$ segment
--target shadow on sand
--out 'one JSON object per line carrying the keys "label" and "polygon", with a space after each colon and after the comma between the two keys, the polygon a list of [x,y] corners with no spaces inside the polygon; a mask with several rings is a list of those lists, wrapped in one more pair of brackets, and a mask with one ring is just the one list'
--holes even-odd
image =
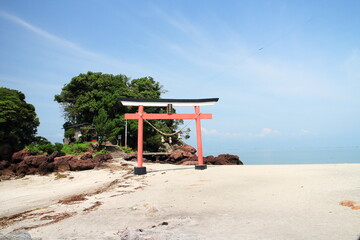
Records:
{"label": "shadow on sand", "polygon": [[[195,167],[193,166],[185,166],[187,167],[177,168],[164,169],[160,170],[150,170],[146,173],[164,172],[173,171],[175,171],[187,170],[191,169],[195,170]],[[207,168],[213,168],[220,167],[223,165],[207,165]],[[207,169],[203,170],[206,171],[206,170]]]}

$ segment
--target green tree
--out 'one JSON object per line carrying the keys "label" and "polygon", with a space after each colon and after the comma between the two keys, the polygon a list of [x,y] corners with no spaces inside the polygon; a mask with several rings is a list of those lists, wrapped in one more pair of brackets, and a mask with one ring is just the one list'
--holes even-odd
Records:
{"label": "green tree", "polygon": [[117,133],[116,129],[114,132],[114,130],[116,127],[116,122],[108,117],[108,115],[104,108],[101,108],[98,113],[98,115],[94,117],[94,121],[93,122],[95,126],[95,129],[99,138],[99,144],[100,144],[104,141],[108,140],[112,140],[116,138],[117,137],[112,135]]}
{"label": "green tree", "polygon": [[34,106],[30,104],[25,101],[25,95],[21,92],[16,90],[0,87],[0,145],[9,144],[14,152],[15,151],[22,149],[25,145],[29,144],[34,140],[37,129],[39,125],[39,120],[36,114]]}
{"label": "green tree", "polygon": [[[119,134],[124,136],[125,121],[123,113],[134,112],[138,111],[136,107],[128,107],[122,106],[119,102],[118,98],[148,98],[157,99],[161,97],[161,94],[165,92],[159,82],[150,77],[146,77],[135,79],[131,79],[124,75],[117,75],[88,72],[89,73],[79,75],[71,79],[70,83],[66,84],[62,89],[61,93],[55,96],[55,100],[63,107],[64,115],[67,122],[67,126],[75,124],[88,123],[92,123],[95,127],[99,136],[101,136],[106,140],[115,140]],[[161,136],[151,127],[146,125],[144,131],[145,136],[144,149],[151,151],[156,151],[161,144]],[[137,142],[137,120],[128,121],[128,145],[133,148],[136,148]],[[157,125],[162,131],[171,132],[177,128],[179,121],[169,120],[160,120]],[[164,108],[145,108],[148,113],[165,111]]]}
{"label": "green tree", "polygon": [[63,147],[63,144],[59,143],[52,144],[52,143],[45,138],[40,136],[36,136],[32,142],[32,143],[26,146],[25,148],[36,154],[45,154],[43,153],[51,154],[55,151],[57,151],[61,154],[62,154],[61,151]]}

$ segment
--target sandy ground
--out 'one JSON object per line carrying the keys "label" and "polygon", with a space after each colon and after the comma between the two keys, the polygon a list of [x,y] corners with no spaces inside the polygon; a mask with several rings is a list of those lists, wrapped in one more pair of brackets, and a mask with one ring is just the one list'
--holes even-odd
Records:
{"label": "sandy ground", "polygon": [[193,166],[181,166],[153,164],[144,164],[148,169],[148,174],[143,176],[134,176],[129,170],[133,167],[121,166],[122,161],[118,159],[111,168],[77,172],[67,172],[65,177],[57,179],[55,175],[43,176],[28,176],[22,179],[0,182],[0,233],[5,234],[17,229],[26,229],[34,239],[246,239],[325,239],[342,239],[357,240],[360,235],[360,211],[339,205],[340,201],[351,200],[360,205],[360,164],[304,165],[242,166],[208,166],[207,170],[194,170]]}

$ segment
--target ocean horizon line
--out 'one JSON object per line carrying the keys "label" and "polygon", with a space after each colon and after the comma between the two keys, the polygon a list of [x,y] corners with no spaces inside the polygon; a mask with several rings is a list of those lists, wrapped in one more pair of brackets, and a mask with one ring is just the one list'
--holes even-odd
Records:
{"label": "ocean horizon line", "polygon": [[247,165],[263,165],[306,164],[323,164],[346,163],[360,163],[360,146],[339,146],[335,147],[302,147],[266,148],[224,148],[218,149],[214,148],[210,151],[204,151],[204,156],[210,155],[229,154],[238,155],[242,162]]}

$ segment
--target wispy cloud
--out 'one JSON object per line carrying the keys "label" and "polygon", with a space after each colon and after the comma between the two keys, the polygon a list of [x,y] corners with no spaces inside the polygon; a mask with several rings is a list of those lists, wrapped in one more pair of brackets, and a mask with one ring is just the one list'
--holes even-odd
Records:
{"label": "wispy cloud", "polygon": [[[219,24],[222,28],[212,28],[212,31],[217,30],[216,38],[211,32],[207,30],[204,24],[192,21],[184,15],[176,12],[168,13],[155,6],[154,10],[159,17],[179,35],[184,38],[184,41],[161,35],[158,38],[161,46],[178,58],[183,60],[183,64],[191,64],[204,69],[203,77],[199,80],[209,82],[216,81],[220,78],[227,83],[233,88],[240,84],[243,89],[252,90],[257,93],[260,91],[287,97],[291,97],[312,98],[316,99],[323,98],[334,99],[338,97],[338,90],[331,85],[329,77],[312,67],[305,64],[295,63],[286,59],[267,58],[259,57],[262,53],[257,46],[247,45],[235,29],[219,20]],[[352,59],[348,65],[353,65],[357,63],[356,59]],[[354,66],[350,69],[356,69]],[[212,21],[217,21],[212,18]]]}
{"label": "wispy cloud", "polygon": [[243,53],[239,52],[237,41],[233,41],[237,44],[228,45],[227,41],[232,41],[231,36],[234,34],[226,30],[226,32],[218,33],[219,36],[228,36],[220,41],[218,41],[212,38],[213,30],[209,31],[199,23],[195,23],[190,20],[183,14],[176,12],[170,14],[157,7],[153,7],[155,14],[162,20],[164,24],[172,29],[171,31],[176,33],[175,35],[180,36],[180,38],[173,38],[161,35],[159,36],[150,33],[157,41],[162,43],[161,46],[166,48],[169,52],[178,57],[183,59],[187,62],[198,66],[221,71],[233,58],[229,58],[229,51],[235,54],[232,56],[238,59]]}
{"label": "wispy cloud", "polygon": [[269,128],[263,128],[261,132],[258,134],[253,135],[256,137],[265,137],[271,135],[276,135],[280,133],[278,130],[276,130]]}
{"label": "wispy cloud", "polygon": [[306,135],[310,134],[310,131],[305,129],[300,129],[299,134],[300,135]]}
{"label": "wispy cloud", "polygon": [[0,74],[0,82],[4,82],[16,84],[19,86],[25,87],[27,88],[31,87],[35,87],[38,91],[36,92],[40,92],[44,91],[46,93],[50,91],[48,90],[54,91],[58,91],[62,86],[58,84],[54,84],[41,82],[41,83],[31,79],[23,79],[11,76],[5,75]]}
{"label": "wispy cloud", "polygon": [[86,50],[77,45],[72,42],[65,39],[59,37],[46,31],[35,26],[16,16],[5,12],[0,10],[0,17],[1,17],[19,25],[20,26],[32,32],[56,43],[71,49],[75,50],[84,54],[93,55],[97,55],[94,53]]}
{"label": "wispy cloud", "polygon": [[202,133],[207,135],[211,135],[226,138],[243,138],[247,139],[254,138],[262,138],[267,137],[271,135],[279,135],[280,133],[280,131],[274,129],[268,128],[263,128],[260,133],[255,134],[251,133],[235,133],[237,132],[232,133],[228,132],[224,132],[214,129],[207,129],[202,127]]}
{"label": "wispy cloud", "polygon": [[209,135],[213,135],[227,138],[236,138],[240,136],[240,134],[236,133],[222,132],[215,129],[207,129],[202,127],[201,129],[203,134]]}
{"label": "wispy cloud", "polygon": [[211,43],[205,35],[203,29],[202,29],[198,27],[192,22],[183,15],[179,13],[174,13],[170,15],[170,14],[164,11],[158,7],[153,5],[153,9],[157,16],[159,17],[168,24],[172,27],[180,32],[191,41],[200,45],[206,44],[207,45]]}
{"label": "wispy cloud", "polygon": [[138,70],[139,68],[130,64],[120,61],[117,59],[107,55],[86,49],[75,43],[51,33],[32,24],[17,16],[8,13],[4,11],[0,10],[0,17],[18,25],[25,29],[26,29],[35,34],[71,52],[71,54],[76,54],[82,58],[85,58],[87,62],[92,61],[96,61],[97,65],[102,64],[103,66],[107,66],[107,69],[112,68],[116,69],[123,68],[135,70],[136,69]]}

